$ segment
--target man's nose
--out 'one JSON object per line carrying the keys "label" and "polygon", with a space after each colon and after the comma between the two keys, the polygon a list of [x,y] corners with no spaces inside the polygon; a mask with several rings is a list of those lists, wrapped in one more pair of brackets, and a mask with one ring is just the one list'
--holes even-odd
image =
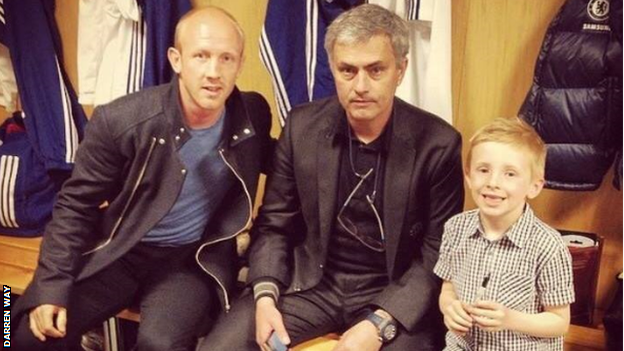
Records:
{"label": "man's nose", "polygon": [[358,72],[354,79],[355,79],[354,84],[354,90],[359,93],[364,93],[369,91],[370,87],[370,79],[367,74],[364,70],[360,70],[362,71]]}
{"label": "man's nose", "polygon": [[218,78],[220,69],[218,60],[215,58],[211,58],[206,62],[205,67],[205,75],[209,78]]}

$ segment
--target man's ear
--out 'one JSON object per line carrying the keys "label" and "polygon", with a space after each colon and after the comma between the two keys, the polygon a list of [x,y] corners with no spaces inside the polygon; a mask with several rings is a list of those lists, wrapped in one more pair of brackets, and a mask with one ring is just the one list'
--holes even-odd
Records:
{"label": "man's ear", "polygon": [[238,79],[243,70],[244,65],[246,61],[246,56],[243,52],[240,57],[240,61],[237,73],[236,74],[236,78]]}
{"label": "man's ear", "polygon": [[408,64],[408,58],[406,57],[404,57],[398,67],[399,71],[400,71],[400,75],[399,77],[397,86],[401,84],[405,74]]}
{"label": "man's ear", "polygon": [[335,65],[334,61],[333,56],[331,56],[328,52],[327,55],[328,63],[330,70],[330,72],[333,74],[335,70]]}
{"label": "man's ear", "polygon": [[181,55],[179,51],[175,48],[174,47],[170,47],[167,52],[167,56],[171,66],[173,70],[176,74],[180,74],[181,70]]}

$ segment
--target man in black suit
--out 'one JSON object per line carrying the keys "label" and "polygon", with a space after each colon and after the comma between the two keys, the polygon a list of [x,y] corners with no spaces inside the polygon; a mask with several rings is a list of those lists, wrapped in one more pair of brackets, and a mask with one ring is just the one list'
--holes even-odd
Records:
{"label": "man in black suit", "polygon": [[297,107],[291,113],[277,145],[262,207],[252,230],[249,281],[255,292],[242,298],[229,315],[225,315],[201,345],[203,351],[256,350],[275,332],[283,343],[293,345],[330,332],[341,332],[342,336],[334,350],[434,350],[440,348],[444,331],[436,308],[440,282],[433,274],[445,220],[462,210],[464,193],[461,166],[461,139],[457,131],[441,119],[395,98],[395,92],[407,68],[408,29],[404,20],[377,5],[363,5],[341,14],[328,29],[325,42],[338,96]]}

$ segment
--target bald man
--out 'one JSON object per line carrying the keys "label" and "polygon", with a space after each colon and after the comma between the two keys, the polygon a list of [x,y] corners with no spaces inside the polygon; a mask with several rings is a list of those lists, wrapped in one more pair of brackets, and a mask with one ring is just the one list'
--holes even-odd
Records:
{"label": "bald man", "polygon": [[234,85],[244,62],[244,33],[233,17],[221,9],[208,7],[191,11],[181,19],[176,28],[175,47],[168,49],[168,58],[177,76],[170,83],[126,96],[96,109],[88,125],[85,138],[79,148],[73,173],[60,192],[51,221],[45,231],[37,270],[33,281],[13,309],[14,344],[18,350],[75,349],[82,334],[125,308],[138,303],[141,315],[137,342],[139,350],[193,350],[198,336],[206,329],[206,316],[219,309],[229,310],[231,298],[229,292],[236,278],[236,236],[250,224],[259,175],[271,153],[270,109],[260,94],[239,92]]}

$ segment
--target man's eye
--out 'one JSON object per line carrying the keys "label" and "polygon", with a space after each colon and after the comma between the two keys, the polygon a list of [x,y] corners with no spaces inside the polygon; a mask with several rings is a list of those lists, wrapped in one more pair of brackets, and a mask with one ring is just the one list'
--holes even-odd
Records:
{"label": "man's eye", "polygon": [[340,70],[342,75],[348,78],[355,76],[356,73],[354,69],[350,68],[344,68]]}
{"label": "man's eye", "polygon": [[373,77],[377,77],[381,75],[384,71],[385,70],[381,67],[373,67],[370,71],[370,72]]}

